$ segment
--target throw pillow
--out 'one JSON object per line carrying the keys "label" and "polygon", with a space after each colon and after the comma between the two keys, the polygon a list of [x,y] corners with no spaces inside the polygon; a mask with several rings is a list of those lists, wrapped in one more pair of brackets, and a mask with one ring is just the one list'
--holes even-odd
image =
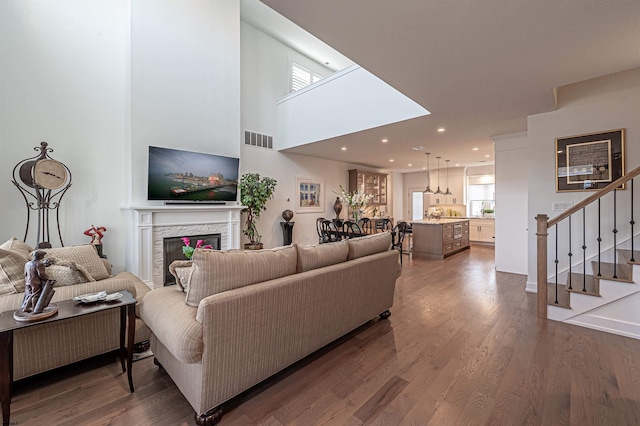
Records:
{"label": "throw pillow", "polygon": [[186,305],[197,307],[202,299],[211,295],[241,287],[295,274],[297,259],[297,249],[295,245],[291,245],[274,249],[237,251],[196,250],[192,258],[193,264],[193,269],[190,276],[186,299]]}
{"label": "throw pillow", "polygon": [[0,249],[0,295],[18,293],[24,292],[25,288],[25,282],[24,269],[25,265],[30,259],[22,254],[10,250]]}
{"label": "throw pillow", "polygon": [[169,267],[169,272],[175,277],[177,286],[180,290],[186,293],[189,287],[189,279],[192,269],[193,261],[190,260],[186,261],[178,260],[171,263]]}
{"label": "throw pillow", "polygon": [[48,266],[45,271],[48,278],[56,281],[55,286],[58,287],[71,285],[95,281],[84,267],[77,265],[73,262],[61,261]]}
{"label": "throw pillow", "polygon": [[30,259],[30,254],[33,249],[29,245],[22,241],[14,237],[11,238],[11,239],[1,245],[0,244],[0,249],[2,249],[16,252]]}
{"label": "throw pillow", "polygon": [[349,254],[349,245],[346,239],[342,241],[316,245],[307,247],[297,246],[297,271],[298,273],[307,271],[344,262],[346,261]]}
{"label": "throw pillow", "polygon": [[392,244],[392,237],[390,232],[383,232],[375,234],[351,239],[348,240],[349,246],[349,254],[348,259],[350,260],[389,250]]}
{"label": "throw pillow", "polygon": [[47,253],[44,259],[54,259],[58,263],[65,261],[73,262],[77,265],[82,266],[86,269],[92,278],[97,281],[107,278],[110,276],[105,266],[93,245],[87,244],[88,245],[73,246],[57,248],[43,249]]}

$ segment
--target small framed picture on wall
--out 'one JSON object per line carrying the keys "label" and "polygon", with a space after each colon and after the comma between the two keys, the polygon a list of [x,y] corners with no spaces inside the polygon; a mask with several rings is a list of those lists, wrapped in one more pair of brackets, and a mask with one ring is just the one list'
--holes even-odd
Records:
{"label": "small framed picture on wall", "polygon": [[320,212],[324,212],[324,180],[320,179],[301,177],[296,177],[296,213]]}

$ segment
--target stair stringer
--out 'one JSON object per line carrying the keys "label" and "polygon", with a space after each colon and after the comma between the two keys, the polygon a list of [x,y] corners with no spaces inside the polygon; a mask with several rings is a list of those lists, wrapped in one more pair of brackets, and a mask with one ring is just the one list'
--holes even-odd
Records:
{"label": "stair stringer", "polygon": [[[611,325],[619,322],[622,328],[619,333],[613,329],[605,331],[617,334],[627,333],[627,329],[633,328],[626,325],[628,315],[625,310],[620,310],[620,315],[616,315],[616,305],[620,302],[619,309],[626,303],[621,301],[640,292],[640,284],[638,284],[640,273],[640,265],[633,265],[633,283],[622,282],[604,279],[600,279],[600,297],[582,294],[578,292],[572,292],[570,299],[571,309],[564,308],[551,305],[547,305],[547,318],[553,320],[584,326],[590,328],[595,328],[596,323]],[[640,319],[637,325],[640,339]],[[612,308],[601,309],[610,305]],[[607,317],[602,316],[606,313]]]}
{"label": "stair stringer", "polygon": [[620,335],[637,339],[640,339],[640,311],[637,306],[640,306],[640,291],[632,294],[574,317],[564,322],[597,330]]}

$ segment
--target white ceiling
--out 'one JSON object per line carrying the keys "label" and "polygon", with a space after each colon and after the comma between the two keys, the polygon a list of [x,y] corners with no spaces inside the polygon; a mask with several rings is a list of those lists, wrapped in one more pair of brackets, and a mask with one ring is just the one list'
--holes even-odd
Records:
{"label": "white ceiling", "polygon": [[[451,164],[474,165],[494,162],[491,136],[526,131],[526,116],[553,110],[555,106],[554,88],[640,66],[640,0],[358,0],[328,0],[316,1],[284,0],[261,0],[272,8],[429,110],[432,115],[295,148],[292,152],[398,171],[420,170],[426,163],[424,152],[430,151],[432,168],[436,154],[451,160]],[[295,26],[279,34],[280,24],[270,20],[266,25],[271,35],[305,52],[305,41],[296,44]],[[254,0],[243,0],[243,18],[254,25],[245,12],[252,6],[254,13],[272,13]],[[313,47],[307,54],[320,62],[348,60],[332,58],[330,52],[315,52]],[[424,145],[425,151],[415,151],[410,148]],[[447,128],[445,133],[437,133],[439,127]],[[380,142],[384,137],[390,140],[385,144]],[[346,145],[349,151],[339,150]]]}

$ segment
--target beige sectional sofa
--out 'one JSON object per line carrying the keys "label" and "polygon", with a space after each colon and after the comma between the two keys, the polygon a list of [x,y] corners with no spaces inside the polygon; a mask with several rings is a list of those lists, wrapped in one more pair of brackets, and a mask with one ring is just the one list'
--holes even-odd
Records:
{"label": "beige sectional sofa", "polygon": [[[26,377],[97,355],[105,353],[119,348],[120,318],[119,309],[107,311],[72,319],[50,323],[14,331],[14,381]],[[151,290],[133,274],[125,272],[112,276],[110,264],[105,259],[101,259],[92,245],[70,247],[47,249],[45,259],[55,259],[55,264],[46,268],[48,278],[57,280],[52,302],[67,300],[79,295],[101,291],[111,293],[121,290],[128,290],[139,302]],[[0,245],[0,312],[6,315],[20,308],[24,297],[24,265],[30,258],[31,248],[25,243],[14,238]],[[135,340],[139,343],[149,339],[151,330],[137,317]]]}
{"label": "beige sectional sofa", "polygon": [[392,237],[388,232],[366,237],[310,247],[292,245],[271,250],[251,251],[228,251],[196,250],[191,262],[179,262],[171,268],[180,285],[152,290],[142,301],[140,312],[142,318],[152,331],[151,347],[157,360],[171,377],[196,412],[196,423],[200,425],[214,424],[220,419],[224,402],[379,315],[386,319],[393,301],[396,280],[400,273],[399,252],[390,249]]}

